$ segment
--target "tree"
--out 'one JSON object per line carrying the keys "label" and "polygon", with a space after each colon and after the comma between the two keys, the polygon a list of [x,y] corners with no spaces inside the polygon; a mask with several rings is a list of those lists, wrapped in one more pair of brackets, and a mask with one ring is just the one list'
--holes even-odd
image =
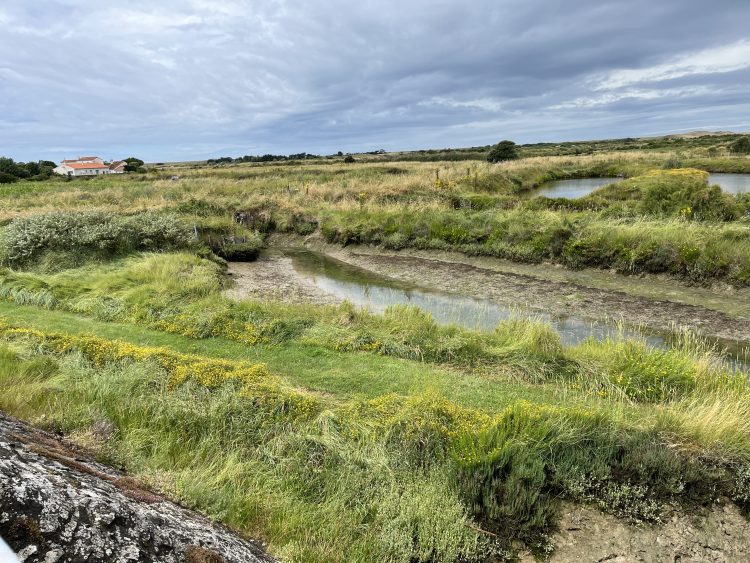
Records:
{"label": "tree", "polygon": [[738,154],[750,154],[750,136],[744,136],[731,143],[730,148],[731,152]]}
{"label": "tree", "polygon": [[491,148],[486,159],[491,163],[509,160],[513,160],[518,158],[518,155],[515,142],[508,140],[504,140]]}
{"label": "tree", "polygon": [[125,171],[128,172],[140,172],[144,170],[142,168],[145,162],[135,157],[130,157],[123,160],[126,162]]}
{"label": "tree", "polygon": [[11,174],[4,172],[0,172],[0,184],[6,184],[15,182],[19,179],[17,177]]}
{"label": "tree", "polygon": [[0,172],[16,177],[20,177],[20,168],[18,164],[11,158],[4,157],[0,157]]}
{"label": "tree", "polygon": [[348,155],[344,158],[343,162],[346,163],[354,163],[355,161],[354,157],[352,155]]}

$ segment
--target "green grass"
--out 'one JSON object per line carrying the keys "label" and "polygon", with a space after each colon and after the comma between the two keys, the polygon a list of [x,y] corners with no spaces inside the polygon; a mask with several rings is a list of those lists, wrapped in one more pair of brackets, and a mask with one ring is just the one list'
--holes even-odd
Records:
{"label": "green grass", "polygon": [[292,342],[280,346],[248,345],[221,338],[195,339],[121,323],[96,321],[79,315],[57,311],[47,311],[32,307],[22,307],[0,302],[0,316],[16,326],[80,335],[93,334],[106,338],[120,340],[142,346],[166,347],[182,353],[203,355],[207,357],[267,363],[271,371],[285,378],[292,384],[318,392],[346,398],[373,398],[389,393],[408,395],[430,390],[448,396],[463,406],[489,411],[500,410],[516,400],[532,400],[552,404],[570,401],[586,401],[586,395],[561,389],[555,385],[534,387],[517,382],[479,375],[466,378],[466,372],[455,368],[431,365],[416,361],[385,357],[363,352],[356,353],[338,352],[325,347]]}
{"label": "green grass", "polygon": [[[172,168],[120,178],[35,183],[32,189],[2,188],[3,260],[15,267],[0,270],[0,408],[69,436],[183,502],[249,534],[266,539],[273,553],[292,561],[480,561],[509,556],[519,539],[539,556],[549,552],[559,498],[588,503],[632,522],[658,522],[665,505],[709,505],[721,497],[750,509],[750,390],[746,376],[731,372],[715,349],[687,334],[663,351],[620,337],[565,347],[548,323],[512,318],[488,333],[441,325],[414,307],[392,307],[379,316],[353,308],[228,300],[220,294],[227,281],[224,261],[192,242],[181,252],[160,243],[151,244],[130,228],[141,210],[150,209],[158,224],[172,213],[218,253],[227,243],[250,255],[268,232],[321,233],[328,241],[458,251],[528,262],[552,261],[571,267],[607,267],[628,273],[657,272],[702,283],[720,280],[743,286],[750,280],[750,242],[746,200],[726,197],[706,185],[704,173],[679,167],[748,172],[750,159],[710,155],[731,139],[715,139],[714,145],[688,144],[689,153],[619,151],[635,143],[590,145],[617,151],[589,156],[538,157],[494,166],[472,162],[363,163],[345,167],[337,162],[179,169],[182,180],[171,182]],[[542,181],[587,176],[628,176],[627,181],[576,202],[527,197]],[[63,259],[60,241],[77,252],[79,261]],[[29,260],[10,260],[31,240]],[[548,155],[550,146],[522,148]],[[567,144],[559,152],[579,150]]]}
{"label": "green grass", "polygon": [[[346,165],[333,161],[294,164],[238,165],[215,168],[187,167],[177,182],[167,180],[175,170],[154,170],[144,175],[67,182],[49,181],[49,193],[42,192],[45,182],[36,183],[28,192],[8,194],[0,220],[13,221],[5,230],[14,233],[24,221],[37,224],[41,213],[105,211],[111,217],[127,216],[148,209],[155,213],[174,214],[198,231],[201,239],[221,255],[254,258],[265,234],[277,231],[307,235],[319,229],[329,242],[377,244],[389,247],[452,250],[525,262],[553,261],[569,267],[614,267],[622,273],[662,273],[700,283],[722,280],[742,287],[750,281],[749,232],[750,198],[730,196],[707,184],[704,170],[750,172],[750,159],[740,156],[710,156],[698,148],[680,155],[670,152],[632,150],[573,156],[535,157],[494,165],[472,162],[406,163],[396,166],[384,162]],[[533,197],[533,189],[554,179],[626,176],[626,181],[576,201]],[[649,233],[648,245],[628,237],[629,231],[645,226]],[[674,244],[673,236],[683,227],[691,231],[687,246]],[[612,236],[601,236],[613,227]]]}
{"label": "green grass", "polygon": [[[434,561],[485,560],[491,554],[510,554],[512,540],[522,540],[540,555],[550,549],[549,534],[554,528],[555,498],[562,497],[588,502],[633,521],[658,521],[662,502],[712,501],[719,493],[744,499],[743,469],[749,460],[747,417],[739,427],[729,405],[748,405],[743,395],[720,394],[721,402],[686,403],[687,413],[678,404],[636,417],[624,416],[623,403],[565,406],[513,400],[502,410],[490,409],[489,414],[462,407],[434,392],[416,392],[404,398],[392,393],[367,400],[338,395],[320,397],[301,413],[279,407],[272,395],[260,402],[230,382],[208,390],[191,381],[174,387],[169,374],[154,362],[107,359],[92,355],[108,343],[100,337],[92,348],[62,335],[67,345],[55,346],[56,336],[48,329],[41,333],[5,332],[6,343],[0,346],[0,408],[65,432],[98,451],[101,457],[125,464],[134,474],[185,502],[251,534],[266,538],[275,554],[303,561]],[[700,443],[702,431],[712,440],[698,457],[683,451]],[[721,419],[721,433],[705,432]],[[31,321],[28,309],[18,309],[19,315]],[[495,393],[501,393],[506,383],[497,381]],[[109,427],[114,431],[103,437],[99,429]],[[73,327],[70,316],[57,321]],[[170,344],[180,343],[180,337],[170,336]]]}

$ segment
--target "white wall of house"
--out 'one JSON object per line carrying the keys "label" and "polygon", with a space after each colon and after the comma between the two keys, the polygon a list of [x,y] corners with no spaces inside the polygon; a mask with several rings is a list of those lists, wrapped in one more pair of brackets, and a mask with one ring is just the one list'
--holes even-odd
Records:
{"label": "white wall of house", "polygon": [[67,164],[62,164],[53,169],[54,172],[61,175],[66,175],[78,177],[83,176],[87,177],[108,174],[112,172],[107,168],[75,168],[65,165]]}
{"label": "white wall of house", "polygon": [[109,170],[105,168],[100,168],[102,169],[96,168],[89,169],[83,168],[85,169],[74,169],[73,176],[92,176],[101,175],[109,173]]}
{"label": "white wall of house", "polygon": [[126,163],[122,161],[114,161],[109,165],[104,165],[103,159],[99,157],[80,157],[76,160],[64,160],[56,167],[53,170],[56,174],[79,177],[88,177],[109,174],[121,174],[125,172],[124,170]]}

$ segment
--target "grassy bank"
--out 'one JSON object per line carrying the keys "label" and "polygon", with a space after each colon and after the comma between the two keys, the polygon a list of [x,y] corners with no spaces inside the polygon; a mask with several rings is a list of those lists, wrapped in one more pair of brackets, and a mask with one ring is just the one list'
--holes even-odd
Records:
{"label": "grassy bank", "polygon": [[748,381],[721,366],[712,348],[687,335],[668,350],[654,350],[639,342],[620,339],[564,347],[548,324],[520,319],[506,321],[490,334],[440,326],[416,309],[394,308],[378,316],[344,306],[328,307],[228,301],[220,296],[223,279],[220,264],[188,253],[138,255],[49,274],[4,270],[1,284],[4,289],[0,408],[69,434],[181,500],[247,532],[267,538],[275,552],[295,560],[481,560],[508,555],[517,539],[541,554],[549,550],[557,499],[563,498],[590,503],[635,522],[657,522],[665,504],[711,503],[721,497],[745,504],[750,454]]}
{"label": "grassy bank", "polygon": [[[420,391],[356,399],[305,391],[256,364],[210,358],[93,337],[44,332],[3,325],[0,408],[62,430],[99,451],[102,457],[121,463],[148,482],[242,530],[268,539],[275,553],[297,560],[480,560],[509,554],[510,540],[521,540],[541,554],[549,549],[548,534],[554,529],[555,499],[561,497],[591,503],[633,521],[657,521],[664,502],[708,502],[724,494],[741,503],[746,495],[749,456],[746,391],[712,380],[713,392],[691,393],[653,409],[632,408],[620,401],[570,399],[556,406],[516,400],[500,410],[463,407],[437,394]],[[619,351],[609,361],[634,361],[627,351]],[[493,392],[502,396],[504,384],[497,382]],[[602,354],[588,348],[584,355]]]}
{"label": "grassy bank", "polygon": [[[560,499],[590,504],[632,522],[658,523],[668,505],[688,509],[727,500],[750,510],[750,391],[746,375],[731,371],[718,351],[689,333],[676,335],[670,348],[661,350],[621,336],[565,347],[550,325],[533,319],[511,318],[487,333],[440,325],[415,307],[391,307],[379,316],[345,305],[321,306],[226,299],[221,292],[230,283],[222,256],[252,259],[269,232],[319,233],[330,242],[451,250],[529,262],[552,261],[571,267],[614,268],[627,273],[658,272],[703,283],[720,280],[743,286],[750,282],[747,201],[708,186],[703,169],[750,170],[750,159],[711,157],[698,150],[678,157],[668,152],[621,152],[578,157],[539,157],[493,166],[474,163],[321,163],[203,168],[159,170],[133,176],[33,183],[33,189],[2,187],[0,294],[0,409],[66,434],[159,489],[240,530],[267,540],[273,553],[293,561],[483,561],[507,559],[522,544],[541,556],[550,552]],[[531,197],[533,188],[546,180],[590,175],[628,178],[576,202]]]}
{"label": "grassy bank", "polygon": [[[13,303],[84,314],[99,320],[121,322],[195,338],[221,337],[248,345],[282,345],[290,343],[309,344],[340,352],[357,351],[436,364],[449,364],[536,381],[559,377],[563,374],[575,378],[578,369],[562,348],[558,335],[544,323],[502,323],[494,332],[484,333],[451,326],[440,326],[427,314],[413,307],[393,306],[382,315],[374,315],[347,304],[324,307],[247,301],[239,303],[221,296],[221,289],[225,283],[222,266],[213,261],[186,253],[139,255],[111,262],[105,266],[93,265],[52,274],[0,270],[0,296]],[[706,363],[710,364],[715,353],[706,347]]]}
{"label": "grassy bank", "polygon": [[[313,163],[302,165],[242,165],[214,168],[188,168],[175,182],[159,169],[143,175],[85,181],[34,183],[31,189],[7,194],[0,220],[11,221],[5,234],[20,231],[19,221],[58,221],[58,211],[107,213],[127,218],[148,209],[152,215],[169,216],[221,256],[231,259],[253,259],[268,232],[288,232],[307,235],[319,230],[328,242],[340,244],[361,243],[396,248],[455,250],[469,254],[499,257],[521,262],[555,262],[571,268],[590,267],[614,269],[626,274],[663,273],[699,284],[720,281],[742,286],[750,282],[750,196],[730,196],[707,184],[705,171],[750,172],[750,159],[742,157],[708,157],[696,152],[676,156],[672,153],[635,151],[578,156],[530,158],[493,165],[472,162],[355,164]],[[533,197],[534,188],[552,180],[592,176],[628,179],[578,200]]]}

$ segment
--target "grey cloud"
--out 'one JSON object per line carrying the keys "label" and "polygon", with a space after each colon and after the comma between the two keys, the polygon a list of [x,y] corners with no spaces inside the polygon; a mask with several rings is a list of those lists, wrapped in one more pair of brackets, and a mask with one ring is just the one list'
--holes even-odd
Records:
{"label": "grey cloud", "polygon": [[750,61],[713,72],[734,56],[742,57],[750,6],[743,0],[656,2],[649,0],[585,0],[575,3],[553,0],[479,0],[469,3],[422,0],[294,3],[282,0],[184,0],[96,2],[92,0],[5,0],[0,11],[0,125],[0,152],[20,159],[51,158],[91,151],[110,156],[140,155],[152,161],[246,153],[418,148],[487,144],[506,136],[521,141],[627,136],[708,127],[747,128],[750,106],[744,93],[750,77]]}

